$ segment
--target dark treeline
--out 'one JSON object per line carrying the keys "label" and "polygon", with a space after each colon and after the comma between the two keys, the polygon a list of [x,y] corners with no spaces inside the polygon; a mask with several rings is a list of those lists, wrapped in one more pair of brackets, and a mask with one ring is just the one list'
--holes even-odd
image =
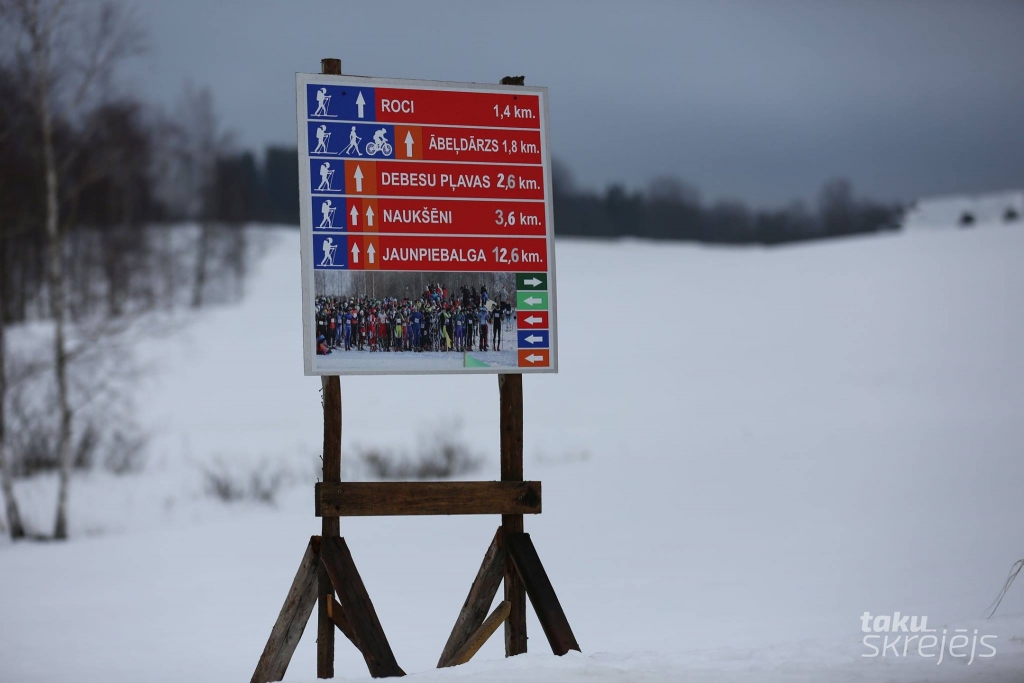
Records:
{"label": "dark treeline", "polygon": [[220,221],[278,223],[297,225],[299,218],[297,153],[294,148],[271,147],[266,150],[261,164],[250,151],[219,159],[216,171],[216,205],[213,212]]}
{"label": "dark treeline", "polygon": [[651,182],[645,192],[627,190],[623,185],[612,185],[603,193],[577,191],[568,168],[556,160],[553,169],[554,204],[557,234],[607,238],[628,236],[662,240],[681,240],[711,243],[749,244],[774,244],[896,229],[902,212],[899,206],[856,197],[849,181],[842,179],[831,180],[821,188],[816,206],[811,210],[800,201],[783,208],[754,210],[741,201],[729,200],[703,205],[696,189],[673,177],[662,177]]}

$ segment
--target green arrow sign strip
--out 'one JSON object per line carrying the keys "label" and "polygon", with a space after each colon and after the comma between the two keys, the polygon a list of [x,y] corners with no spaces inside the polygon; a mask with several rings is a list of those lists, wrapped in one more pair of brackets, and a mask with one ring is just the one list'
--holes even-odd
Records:
{"label": "green arrow sign strip", "polygon": [[547,273],[517,273],[516,279],[517,290],[521,290],[540,291],[547,290]]}
{"label": "green arrow sign strip", "polygon": [[517,291],[517,309],[521,311],[524,310],[548,310],[548,293],[545,291],[541,292],[529,291]]}

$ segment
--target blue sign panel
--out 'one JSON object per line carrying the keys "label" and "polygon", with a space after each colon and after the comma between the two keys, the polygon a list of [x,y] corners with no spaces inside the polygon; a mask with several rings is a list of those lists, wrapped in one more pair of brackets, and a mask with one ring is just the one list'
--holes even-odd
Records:
{"label": "blue sign panel", "polygon": [[307,123],[309,152],[310,156],[334,156],[346,158],[395,159],[394,126],[388,125],[338,123],[311,121]]}
{"label": "blue sign panel", "polygon": [[310,159],[310,190],[315,193],[324,193],[343,194],[345,187],[345,166],[343,160]]}
{"label": "blue sign panel", "polygon": [[349,218],[347,211],[346,200],[338,197],[314,196],[312,200],[312,222],[314,230],[346,231]]}
{"label": "blue sign panel", "polygon": [[343,235],[330,235],[316,234],[313,238],[313,262],[315,270],[338,270],[347,268],[347,238]]}
{"label": "blue sign panel", "polygon": [[518,330],[518,345],[520,349],[531,348],[549,348],[549,330]]}
{"label": "blue sign panel", "polygon": [[307,115],[308,119],[347,121],[375,121],[376,104],[375,89],[309,83],[307,87]]}

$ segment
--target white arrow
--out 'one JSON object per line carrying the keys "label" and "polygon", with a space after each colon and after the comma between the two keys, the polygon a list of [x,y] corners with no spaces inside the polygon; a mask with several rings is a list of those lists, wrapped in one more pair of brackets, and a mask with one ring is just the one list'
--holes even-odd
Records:
{"label": "white arrow", "polygon": [[373,264],[375,260],[375,250],[372,243],[368,246],[367,251],[368,259],[368,263]]}
{"label": "white arrow", "polygon": [[524,280],[524,284],[535,287],[541,284],[541,280],[537,278],[532,278],[530,279]]}
{"label": "white arrow", "polygon": [[358,212],[355,206],[353,206],[350,213],[351,223],[352,226],[358,226]]}
{"label": "white arrow", "polygon": [[410,130],[406,136],[404,141],[406,146],[407,157],[410,158],[413,156],[413,148],[414,140]]}
{"label": "white arrow", "polygon": [[360,166],[357,166],[354,172],[354,178],[356,182],[356,192],[362,192],[362,184],[363,174]]}
{"label": "white arrow", "polygon": [[524,359],[531,363],[535,363],[543,360],[543,356],[534,355],[533,353],[528,356]]}
{"label": "white arrow", "polygon": [[374,215],[375,215],[373,211],[372,206],[368,206],[365,213],[368,227],[372,227],[374,224]]}
{"label": "white arrow", "polygon": [[352,250],[353,263],[359,263],[359,249],[358,244],[353,244]]}
{"label": "white arrow", "polygon": [[529,324],[536,324],[541,322],[542,318],[532,315],[526,318],[525,317],[525,322]]}
{"label": "white arrow", "polygon": [[524,299],[524,303],[530,306],[540,304],[542,301],[542,299],[533,297],[529,297]]}
{"label": "white arrow", "polygon": [[360,90],[356,99],[356,103],[358,112],[357,114],[360,119],[364,118],[364,109],[365,101],[363,95]]}
{"label": "white arrow", "polygon": [[543,337],[534,335],[531,334],[525,338],[525,341],[532,344],[537,343],[543,340]]}

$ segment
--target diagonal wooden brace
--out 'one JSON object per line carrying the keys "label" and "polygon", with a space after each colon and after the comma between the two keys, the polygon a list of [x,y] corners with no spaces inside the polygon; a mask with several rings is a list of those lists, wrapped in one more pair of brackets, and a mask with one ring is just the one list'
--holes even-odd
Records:
{"label": "diagonal wooden brace", "polygon": [[438,662],[438,668],[448,666],[456,652],[465,645],[475,631],[482,625],[504,575],[505,552],[501,541],[502,529],[499,528],[486,552],[482,563]]}
{"label": "diagonal wooden brace", "polygon": [[269,683],[282,680],[318,597],[318,573],[321,538],[313,535],[309,542],[295,577],[251,679],[251,683]]}
{"label": "diagonal wooden brace", "polygon": [[497,629],[508,617],[511,611],[511,603],[503,600],[495,609],[471,635],[466,642],[452,657],[444,666],[456,666],[468,662],[484,644]]}
{"label": "diagonal wooden brace", "polygon": [[506,533],[504,539],[506,550],[522,581],[554,654],[561,656],[572,650],[581,651],[528,533]]}
{"label": "diagonal wooden brace", "polygon": [[327,607],[328,617],[335,626],[362,652],[362,649],[358,642],[355,634],[342,606],[332,593],[324,596]]}
{"label": "diagonal wooden brace", "polygon": [[356,643],[364,657],[371,676],[375,677],[404,676],[405,672],[398,665],[364,585],[358,572],[344,538],[337,537],[322,539],[320,558],[327,571],[334,589],[339,596],[355,638]]}

